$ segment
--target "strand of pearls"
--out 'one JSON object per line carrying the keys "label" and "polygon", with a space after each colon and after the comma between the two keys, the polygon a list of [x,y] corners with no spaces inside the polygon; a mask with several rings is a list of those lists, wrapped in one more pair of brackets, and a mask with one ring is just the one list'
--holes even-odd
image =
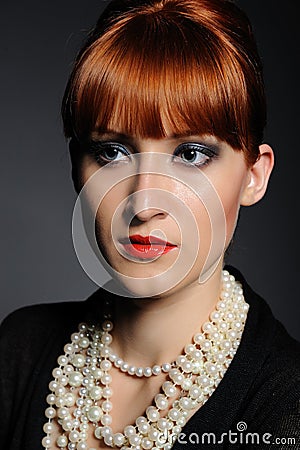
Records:
{"label": "strand of pearls", "polygon": [[[42,441],[43,448],[49,450],[54,444],[62,450],[94,450],[87,443],[91,430],[96,438],[103,441],[109,447],[117,447],[123,450],[131,449],[142,450],[171,449],[192,411],[205,403],[215,390],[230,364],[239,346],[249,306],[244,299],[242,287],[226,270],[222,273],[222,289],[219,302],[210,316],[210,321],[202,324],[202,332],[194,335],[192,343],[187,344],[182,355],[178,356],[173,364],[158,365],[151,368],[136,368],[118,358],[111,349],[113,323],[106,318],[101,327],[80,324],[78,332],[72,334],[70,343],[65,345],[64,352],[57,360],[58,366],[52,371],[53,379],[49,384],[50,393],[47,397],[48,406],[45,413],[48,420],[43,428],[46,435]],[[110,413],[113,407],[111,399],[113,393],[111,387],[112,378],[110,372],[113,365],[129,375],[146,376],[156,375],[162,371],[168,374],[168,380],[163,383],[161,390],[155,397],[152,405],[146,408],[145,415],[137,418],[135,424],[126,426],[122,432],[114,433],[112,429],[112,417]],[[53,442],[54,418],[61,429],[60,435]]]}

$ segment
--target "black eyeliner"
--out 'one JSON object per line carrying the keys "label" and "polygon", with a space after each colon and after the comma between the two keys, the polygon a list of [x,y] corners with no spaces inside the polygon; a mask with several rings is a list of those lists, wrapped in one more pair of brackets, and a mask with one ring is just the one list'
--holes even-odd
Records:
{"label": "black eyeliner", "polygon": [[128,150],[124,145],[114,141],[89,140],[84,146],[85,150],[95,159],[97,163],[102,164],[110,163],[114,162],[114,160],[110,160],[101,155],[101,152],[105,151],[105,150],[114,148],[122,153],[127,156],[131,155],[130,154]]}

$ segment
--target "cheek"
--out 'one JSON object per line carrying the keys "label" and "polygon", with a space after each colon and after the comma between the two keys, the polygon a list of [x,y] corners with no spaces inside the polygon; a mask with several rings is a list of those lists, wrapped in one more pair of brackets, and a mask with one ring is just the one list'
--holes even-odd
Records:
{"label": "cheek", "polygon": [[[236,188],[223,189],[220,194],[220,199],[222,203],[225,216],[226,224],[226,248],[231,240],[235,230],[239,214],[240,204],[241,190]],[[238,182],[237,185],[238,187]]]}

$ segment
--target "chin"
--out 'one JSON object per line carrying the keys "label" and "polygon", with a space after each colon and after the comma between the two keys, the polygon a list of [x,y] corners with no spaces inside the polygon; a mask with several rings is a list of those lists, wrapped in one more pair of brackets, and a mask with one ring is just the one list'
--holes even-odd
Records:
{"label": "chin", "polygon": [[170,287],[170,280],[166,279],[162,274],[150,276],[148,273],[147,277],[143,277],[135,278],[123,275],[118,275],[114,277],[114,283],[120,286],[120,294],[122,289],[122,295],[135,298],[161,298],[167,296],[176,289],[177,291],[178,280],[173,282]]}

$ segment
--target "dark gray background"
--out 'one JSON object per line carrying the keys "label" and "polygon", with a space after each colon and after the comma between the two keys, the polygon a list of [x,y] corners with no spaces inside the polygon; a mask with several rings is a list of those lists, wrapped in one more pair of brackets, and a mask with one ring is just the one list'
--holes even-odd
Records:
{"label": "dark gray background", "polygon": [[[63,136],[60,118],[60,103],[72,60],[87,31],[94,23],[105,2],[92,0],[87,2],[54,0],[50,2],[26,1],[5,2],[1,9],[1,172],[2,192],[1,231],[2,295],[0,311],[0,319],[16,308],[26,304],[84,298],[96,288],[81,269],[73,249],[71,235],[71,216],[75,198],[70,175],[70,165],[67,146]],[[253,207],[243,208],[230,261],[241,270],[254,289],[266,298],[276,315],[284,323],[291,334],[300,340],[299,319],[299,220],[297,216],[299,201],[299,62],[299,44],[298,1],[275,2],[271,0],[242,0],[238,3],[246,10],[251,18],[264,64],[269,110],[269,122],[265,140],[273,145],[276,156],[276,165],[267,194],[261,202]]]}

